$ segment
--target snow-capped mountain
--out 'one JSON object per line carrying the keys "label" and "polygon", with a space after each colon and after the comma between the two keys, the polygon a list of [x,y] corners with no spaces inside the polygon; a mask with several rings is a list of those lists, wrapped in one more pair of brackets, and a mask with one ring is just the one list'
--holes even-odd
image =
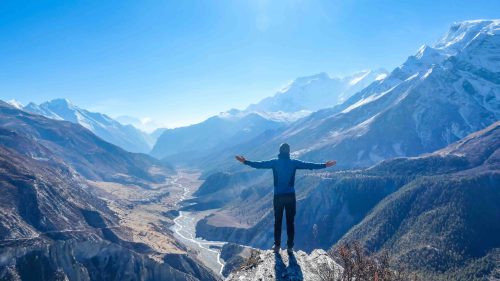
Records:
{"label": "snow-capped mountain", "polygon": [[144,118],[139,118],[131,116],[126,115],[122,115],[122,116],[115,117],[114,119],[124,125],[131,125],[138,129],[151,135],[152,135],[155,130],[161,129],[166,127],[166,125],[159,122],[157,122],[151,118],[146,117]]}
{"label": "snow-capped mountain", "polygon": [[266,98],[256,104],[250,105],[247,109],[248,111],[271,112],[284,112],[315,111],[336,105],[348,99],[350,96],[364,88],[374,81],[383,79],[388,74],[384,69],[374,71],[368,70],[359,72],[345,77],[331,77],[325,73],[321,73],[310,76],[298,78],[293,81],[277,92],[274,96]]}
{"label": "snow-capped mountain", "polygon": [[152,146],[152,138],[147,134],[137,129],[131,125],[123,125],[115,120],[104,114],[93,112],[80,108],[69,101],[65,99],[55,99],[38,105],[34,103],[28,103],[23,109],[29,112],[42,115],[57,120],[63,120],[82,125],[106,141],[121,147],[126,151],[148,153]]}
{"label": "snow-capped mountain", "polygon": [[9,104],[18,109],[22,109],[23,108],[23,104],[15,99],[10,99],[12,100],[5,101]]}
{"label": "snow-capped mountain", "polygon": [[[383,79],[374,82],[339,105],[328,109],[320,110],[292,124],[282,131],[256,139],[227,153],[232,154],[243,150],[250,156],[261,158],[274,156],[281,141],[290,143],[295,156],[317,161],[333,158],[338,160],[338,165],[344,167],[368,166],[384,159],[403,156],[414,156],[439,149],[489,125],[500,119],[500,20],[482,20],[457,23],[432,47],[424,46]],[[212,157],[227,158],[226,154]]]}
{"label": "snow-capped mountain", "polygon": [[172,129],[166,129],[158,139],[151,153],[155,156],[161,158],[165,157],[172,162],[183,163],[187,160],[201,157],[212,151],[223,151],[227,148],[241,144],[267,131],[285,127],[291,123],[307,116],[314,110],[336,104],[349,97],[355,92],[372,82],[384,78],[387,73],[383,70],[376,71],[363,71],[344,78],[331,78],[325,73],[299,78],[288,85],[274,96],[265,99],[255,105],[251,105],[245,110],[232,109],[221,113],[195,125]]}

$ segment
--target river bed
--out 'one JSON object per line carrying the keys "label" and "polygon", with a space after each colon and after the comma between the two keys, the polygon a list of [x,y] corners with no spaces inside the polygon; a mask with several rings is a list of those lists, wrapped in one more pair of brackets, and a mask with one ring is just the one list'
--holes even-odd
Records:
{"label": "river bed", "polygon": [[[203,264],[222,276],[222,271],[224,264],[223,260],[220,257],[221,248],[227,242],[217,241],[208,241],[198,237],[196,237],[196,223],[210,213],[206,212],[196,212],[180,211],[178,217],[174,219],[174,224],[171,228],[174,233],[175,238],[176,238],[190,250],[197,253],[197,257]],[[178,178],[174,178],[171,184],[175,184],[183,188],[183,193],[178,202],[179,207],[183,201],[190,198],[190,194],[194,191],[188,186],[184,185],[178,181]]]}

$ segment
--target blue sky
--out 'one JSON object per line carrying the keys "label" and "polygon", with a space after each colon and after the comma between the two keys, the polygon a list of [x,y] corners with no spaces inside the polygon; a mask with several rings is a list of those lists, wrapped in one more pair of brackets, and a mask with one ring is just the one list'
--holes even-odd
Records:
{"label": "blue sky", "polygon": [[269,95],[294,78],[324,71],[332,75],[342,75],[364,69],[386,68],[390,70],[400,64],[423,44],[433,44],[454,21],[483,18],[500,18],[500,1],[382,1],[354,0],[334,1],[309,0],[267,1],[260,0],[238,1],[108,1],[65,1],[0,1],[0,100],[16,99],[24,103],[31,101],[39,102],[60,97],[67,98],[82,107],[106,113],[112,116],[127,115],[152,118],[168,126],[176,126],[193,123],[231,108],[243,108]]}

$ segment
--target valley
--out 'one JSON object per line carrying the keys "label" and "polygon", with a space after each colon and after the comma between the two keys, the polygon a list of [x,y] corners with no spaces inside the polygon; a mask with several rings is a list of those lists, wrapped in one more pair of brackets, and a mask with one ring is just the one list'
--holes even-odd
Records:
{"label": "valley", "polygon": [[[421,274],[429,280],[500,280],[500,63],[500,20],[470,20],[452,24],[447,32],[432,46],[425,45],[391,71],[367,70],[340,77],[331,77],[325,73],[297,78],[271,96],[242,110],[231,109],[191,125],[163,129],[151,134],[121,123],[105,114],[84,109],[63,98],[23,106],[18,103],[0,101],[0,280],[74,280],[215,281],[230,276],[239,280],[270,277],[279,281],[279,265],[269,250],[274,240],[273,181],[278,189],[280,180],[296,197],[294,250],[306,276],[313,276],[319,264],[335,265],[339,257],[326,255],[347,245],[357,245],[373,257],[390,255],[391,270]],[[323,165],[298,165],[294,158]],[[289,173],[284,176],[279,172],[283,165]],[[251,162],[276,158],[279,150],[279,160]],[[299,276],[300,269],[289,272]]]}
{"label": "valley", "polygon": [[176,174],[168,177],[164,183],[151,185],[148,189],[114,183],[96,182],[91,183],[99,197],[107,202],[111,210],[118,216],[120,226],[132,230],[130,238],[133,242],[144,243],[156,251],[154,255],[159,261],[165,253],[188,253],[194,256],[206,266],[216,273],[220,275],[224,264],[220,257],[220,248],[226,243],[209,241],[196,237],[195,228],[198,221],[211,213],[201,212],[177,211],[182,205],[184,200],[189,199],[202,183],[199,179],[200,174],[193,171],[178,170]]}

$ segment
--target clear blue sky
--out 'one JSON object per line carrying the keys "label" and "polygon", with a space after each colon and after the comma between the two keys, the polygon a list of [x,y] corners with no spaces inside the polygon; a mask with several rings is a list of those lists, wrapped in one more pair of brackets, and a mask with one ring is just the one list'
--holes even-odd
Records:
{"label": "clear blue sky", "polygon": [[8,100],[14,98],[24,103],[31,101],[39,102],[60,97],[68,98],[78,105],[114,116],[125,115],[153,118],[170,126],[192,123],[231,108],[241,108],[270,95],[293,78],[325,71],[333,75],[342,75],[359,70],[383,67],[390,70],[400,64],[423,44],[433,44],[454,21],[482,18],[500,18],[500,1],[443,1],[363,0],[325,1],[310,0],[264,1],[260,0],[238,1],[128,1],[124,0],[70,1],[4,1],[0,1],[0,99]]}

